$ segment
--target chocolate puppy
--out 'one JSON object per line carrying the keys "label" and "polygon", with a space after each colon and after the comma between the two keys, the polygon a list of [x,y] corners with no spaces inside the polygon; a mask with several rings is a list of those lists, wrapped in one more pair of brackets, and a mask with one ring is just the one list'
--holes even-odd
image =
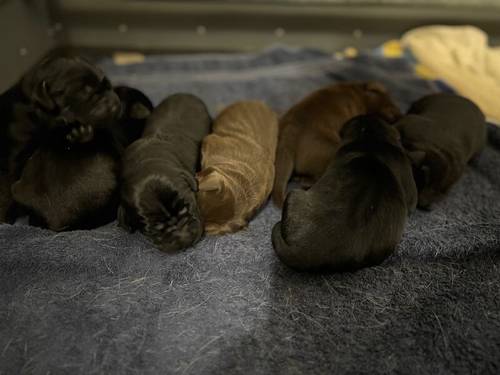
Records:
{"label": "chocolate puppy", "polygon": [[25,75],[19,83],[1,96],[3,123],[2,134],[6,139],[9,172],[19,175],[27,159],[42,142],[52,147],[67,148],[75,144],[85,143],[92,140],[96,131],[103,131],[119,117],[121,110],[120,99],[113,90],[109,81],[100,69],[80,57],[57,57],[44,59]]}
{"label": "chocolate puppy", "polygon": [[358,115],[375,113],[379,114],[389,122],[393,122],[400,117],[400,112],[389,96],[386,90],[379,82],[344,82],[325,87],[312,93],[291,108],[280,120],[280,131],[276,159],[276,172],[273,193],[273,200],[278,206],[282,206],[288,182],[293,173],[300,175],[305,186],[309,186],[317,180],[323,173],[339,147],[340,141],[339,133],[343,125],[350,119]]}
{"label": "chocolate puppy", "polygon": [[417,192],[412,173],[411,164],[401,144],[398,131],[383,120],[374,116],[360,116],[349,121],[341,132],[342,142],[336,156],[327,168],[324,174],[308,191],[294,190],[287,195],[281,221],[274,226],[272,236],[273,246],[279,258],[288,266],[301,270],[327,269],[337,271],[350,271],[379,263],[392,254],[402,235],[408,213],[416,208]]}
{"label": "chocolate puppy", "polygon": [[258,208],[266,201],[271,191],[274,179],[274,161],[276,150],[278,131],[278,122],[276,114],[262,102],[256,101],[242,101],[227,107],[217,118],[214,123],[212,133],[203,139],[202,152],[202,171],[197,175],[199,187],[197,197],[207,234],[220,234],[237,231],[245,227]]}
{"label": "chocolate puppy", "polygon": [[197,185],[195,175],[199,160],[199,151],[202,140],[210,130],[211,119],[204,103],[197,97],[187,94],[175,94],[162,101],[149,118],[142,137],[130,145],[125,151],[122,162],[121,204],[118,215],[120,225],[129,231],[140,230],[162,250],[166,251],[177,250],[187,247],[199,240],[203,231],[200,215],[196,200]]}
{"label": "chocolate puppy", "polygon": [[429,209],[433,203],[439,201],[462,175],[467,164],[474,156],[478,155],[485,146],[487,131],[484,115],[478,107],[468,99],[452,94],[434,94],[422,98],[413,104],[406,115],[396,125],[401,134],[403,145],[408,150],[414,169],[414,174],[419,191],[418,204],[419,208]]}
{"label": "chocolate puppy", "polygon": [[[133,141],[136,133],[143,129],[148,116],[153,107],[149,99],[138,90],[127,87],[121,87],[116,90],[121,100],[122,112],[120,118],[115,121],[110,134],[95,132],[93,139],[83,144],[76,144],[68,149],[53,148],[46,144],[41,145],[27,161],[22,171],[21,178],[12,186],[12,192],[18,207],[22,207],[30,217],[30,223],[58,231],[72,229],[93,228],[115,219],[118,205],[118,184],[120,161],[120,151]],[[11,215],[16,215],[16,210],[11,210]]]}

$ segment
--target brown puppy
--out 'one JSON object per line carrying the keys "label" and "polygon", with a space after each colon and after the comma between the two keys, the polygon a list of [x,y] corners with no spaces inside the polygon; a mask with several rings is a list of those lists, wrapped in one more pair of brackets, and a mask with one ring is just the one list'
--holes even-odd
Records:
{"label": "brown puppy", "polygon": [[401,115],[400,110],[393,102],[382,84],[375,82],[345,82],[331,85],[318,90],[309,95],[295,105],[281,118],[279,126],[280,133],[276,157],[276,172],[273,193],[273,199],[276,204],[281,207],[285,197],[287,184],[293,173],[299,175],[309,186],[319,179],[336,152],[340,144],[339,132],[347,121],[356,116],[366,114],[378,114],[391,123],[397,120]]}
{"label": "brown puppy", "polygon": [[202,171],[197,175],[199,187],[197,198],[204,221],[205,233],[210,234],[220,234],[234,232],[246,226],[249,220],[266,200],[271,192],[274,179],[274,163],[278,134],[278,120],[276,114],[262,102],[256,101],[242,101],[234,104],[225,109],[218,117],[213,126],[213,133],[204,138],[202,148]]}
{"label": "brown puppy", "polygon": [[432,204],[442,199],[452,186],[462,175],[468,162],[482,151],[486,143],[487,129],[484,115],[474,103],[467,99],[458,95],[441,93],[426,96],[413,103],[407,114],[396,125],[401,134],[402,141],[412,161],[416,183],[419,190],[418,201],[418,207],[430,210]]}

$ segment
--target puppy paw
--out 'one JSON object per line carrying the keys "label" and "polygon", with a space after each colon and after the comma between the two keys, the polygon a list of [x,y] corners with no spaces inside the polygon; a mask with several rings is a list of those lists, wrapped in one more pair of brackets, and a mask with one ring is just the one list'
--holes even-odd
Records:
{"label": "puppy paw", "polygon": [[71,143],[84,143],[88,142],[93,139],[94,134],[94,130],[92,126],[90,125],[81,125],[79,126],[73,127],[66,136],[66,140],[70,142]]}
{"label": "puppy paw", "polygon": [[199,211],[194,199],[187,199],[179,194],[177,191],[168,185],[162,184],[156,188],[150,191],[149,194],[143,195],[142,203],[141,216],[145,218],[145,225],[144,232],[162,251],[174,251],[184,249],[192,245],[200,239],[202,232],[200,216]]}
{"label": "puppy paw", "polygon": [[222,225],[211,223],[205,224],[205,233],[208,235],[222,235],[227,234],[234,233],[246,228],[248,224],[246,221],[237,221],[235,222],[230,222]]}

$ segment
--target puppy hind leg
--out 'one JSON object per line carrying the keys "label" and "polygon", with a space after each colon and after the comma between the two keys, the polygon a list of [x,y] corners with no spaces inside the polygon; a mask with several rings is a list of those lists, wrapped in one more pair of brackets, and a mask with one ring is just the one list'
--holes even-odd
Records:
{"label": "puppy hind leg", "polygon": [[139,200],[139,215],[142,217],[145,224],[144,232],[162,251],[174,251],[183,249],[192,245],[200,239],[202,232],[202,228],[199,210],[196,204],[196,199],[193,193],[191,192],[192,197],[186,196],[182,196],[172,185],[167,179],[159,178],[153,178],[148,181],[143,188]]}

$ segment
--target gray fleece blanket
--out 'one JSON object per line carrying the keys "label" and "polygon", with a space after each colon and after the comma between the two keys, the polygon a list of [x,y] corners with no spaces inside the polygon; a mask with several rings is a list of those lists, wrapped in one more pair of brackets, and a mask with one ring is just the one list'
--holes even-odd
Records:
{"label": "gray fleece blanket", "polygon": [[[176,254],[162,254],[139,234],[127,234],[114,223],[94,230],[56,233],[21,224],[0,226],[0,374],[342,374],[377,373],[430,374],[460,373],[497,374],[500,370],[500,131],[491,125],[489,146],[448,195],[432,212],[418,211],[412,215],[398,251],[380,266],[343,274],[299,274],[288,269],[275,258],[270,239],[272,225],[280,219],[280,211],[269,203],[250,224],[248,229],[232,235],[206,238],[194,247]],[[110,59],[100,62],[114,83],[129,84],[145,91],[156,103],[173,92],[189,92],[204,98],[213,114],[237,99],[260,98],[281,112],[312,90],[339,79],[377,79],[385,82],[403,109],[420,96],[439,88],[415,77],[407,58],[388,60],[370,52],[351,60],[340,60],[318,51],[273,48],[256,55],[150,56],[141,64],[118,67]]]}

